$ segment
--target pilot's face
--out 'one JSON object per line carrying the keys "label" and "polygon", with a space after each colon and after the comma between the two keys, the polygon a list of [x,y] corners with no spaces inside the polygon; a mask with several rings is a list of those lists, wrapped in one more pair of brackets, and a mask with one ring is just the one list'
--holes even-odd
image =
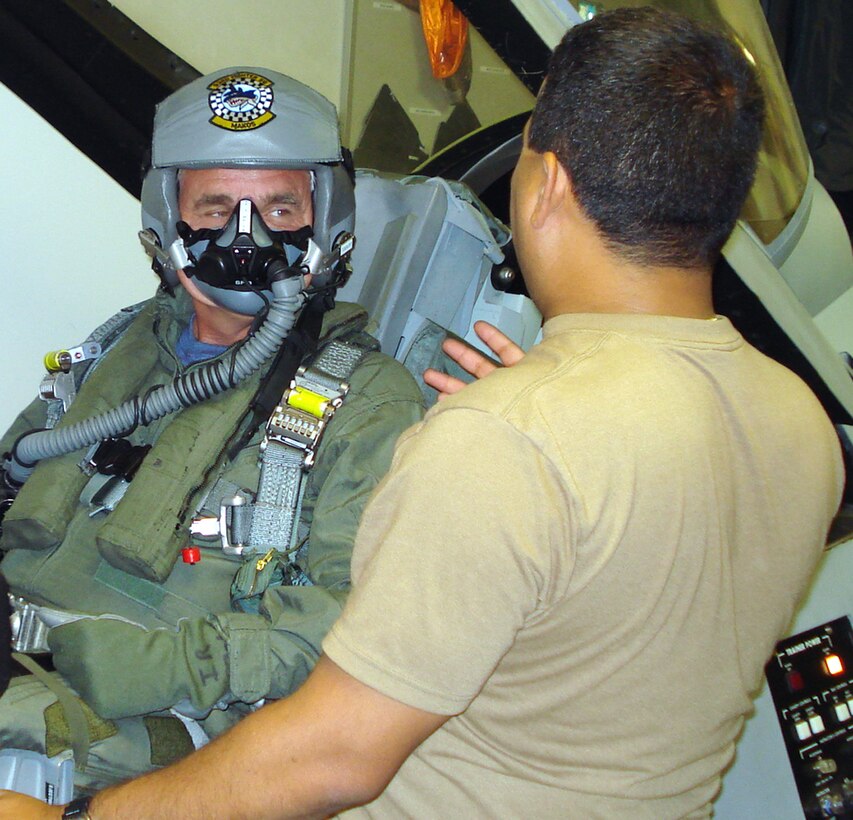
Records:
{"label": "pilot's face", "polygon": [[[243,199],[250,199],[256,206],[268,228],[275,230],[297,230],[305,226],[313,226],[313,209],[310,172],[299,170],[267,169],[214,169],[182,169],[179,176],[179,207],[181,219],[195,230],[203,228],[221,228],[226,224],[238,202]],[[182,269],[177,269],[178,279],[196,303],[214,309],[219,313],[229,313],[201,291]]]}
{"label": "pilot's face", "polygon": [[223,227],[240,200],[249,199],[254,203],[267,226],[273,230],[295,230],[313,224],[313,211],[310,172],[299,170],[265,169],[184,169],[179,174],[179,207],[181,218],[194,229]]}

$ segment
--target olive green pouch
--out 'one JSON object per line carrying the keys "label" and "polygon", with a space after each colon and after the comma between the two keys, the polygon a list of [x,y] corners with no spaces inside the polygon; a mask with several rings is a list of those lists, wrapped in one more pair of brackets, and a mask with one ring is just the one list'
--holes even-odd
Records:
{"label": "olive green pouch", "polygon": [[186,726],[177,718],[169,716],[152,715],[142,718],[149,737],[150,751],[150,761],[152,765],[160,767],[169,765],[181,759],[194,751],[194,745]]}

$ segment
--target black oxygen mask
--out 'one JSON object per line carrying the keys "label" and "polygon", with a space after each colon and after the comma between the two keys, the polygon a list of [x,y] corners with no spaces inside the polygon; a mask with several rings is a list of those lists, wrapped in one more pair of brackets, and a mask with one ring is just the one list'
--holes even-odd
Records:
{"label": "black oxygen mask", "polygon": [[187,276],[195,279],[200,289],[222,305],[232,309],[234,291],[257,293],[269,290],[272,275],[292,268],[294,275],[302,272],[303,259],[308,249],[308,242],[313,233],[311,227],[305,226],[295,231],[275,230],[268,227],[253,202],[247,198],[238,202],[225,225],[218,229],[205,228],[194,230],[184,221],[177,222],[176,229],[188,256],[182,270]]}

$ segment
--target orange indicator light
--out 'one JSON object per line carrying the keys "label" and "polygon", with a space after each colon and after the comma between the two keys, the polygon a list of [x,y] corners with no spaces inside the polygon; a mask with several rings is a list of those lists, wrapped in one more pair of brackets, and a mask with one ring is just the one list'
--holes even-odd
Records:
{"label": "orange indicator light", "polygon": [[824,658],[824,665],[828,674],[835,676],[844,672],[844,665],[840,657],[834,653]]}

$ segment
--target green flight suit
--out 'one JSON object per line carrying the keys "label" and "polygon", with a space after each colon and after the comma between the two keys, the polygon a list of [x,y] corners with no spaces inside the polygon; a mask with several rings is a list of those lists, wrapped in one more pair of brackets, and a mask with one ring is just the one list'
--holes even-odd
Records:
{"label": "green flight suit", "polygon": [[[256,492],[259,478],[258,454],[263,429],[256,430],[234,459],[228,460],[226,440],[247,426],[247,408],[259,380],[258,374],[217,397],[135,430],[129,437],[133,443],[154,445],[114,512],[94,514],[78,500],[87,480],[78,467],[83,451],[41,461],[3,521],[3,568],[12,592],[38,604],[97,615],[111,613],[150,629],[202,621],[213,624],[227,647],[228,698],[201,705],[214,709],[201,723],[208,735],[215,736],[248,712],[259,698],[285,696],[304,680],[320,652],[320,642],[342,608],[349,586],[350,557],[358,522],[367,498],[388,467],[397,435],[423,416],[421,391],[403,366],[383,354],[371,351],[361,361],[349,381],[350,391],[322,438],[314,467],[308,474],[297,533],[304,543],[299,564],[312,584],[301,586],[270,586],[255,603],[254,613],[234,613],[230,588],[243,559],[222,553],[217,538],[192,539],[203,548],[201,561],[193,565],[180,561],[180,548],[190,543],[188,528],[193,515],[216,515],[221,497],[240,489]],[[184,368],[175,357],[175,346],[192,308],[182,290],[175,298],[160,292],[143,310],[87,379],[62,424],[100,412],[202,364]],[[139,685],[121,693],[128,700],[123,717],[105,723],[90,713],[93,743],[86,772],[78,772],[74,783],[84,790],[95,789],[167,761],[181,744],[152,734],[152,720],[135,717],[134,696],[158,670],[139,669]],[[56,700],[43,685],[28,676],[16,680],[0,701],[0,746],[45,751],[45,708]],[[358,306],[342,304],[325,317],[321,342],[363,326],[367,317]],[[46,403],[37,399],[23,412],[0,442],[0,452],[7,450],[22,432],[44,425]],[[68,746],[56,726],[56,707],[51,712],[49,753]]]}

